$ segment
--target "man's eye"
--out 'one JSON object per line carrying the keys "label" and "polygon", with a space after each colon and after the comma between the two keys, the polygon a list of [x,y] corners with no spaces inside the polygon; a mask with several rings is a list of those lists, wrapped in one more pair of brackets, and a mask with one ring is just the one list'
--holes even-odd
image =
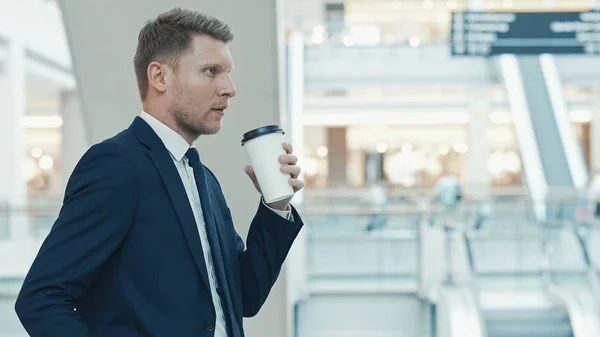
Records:
{"label": "man's eye", "polygon": [[213,68],[209,68],[205,69],[205,73],[206,72],[210,74],[216,74],[216,68],[212,67]]}

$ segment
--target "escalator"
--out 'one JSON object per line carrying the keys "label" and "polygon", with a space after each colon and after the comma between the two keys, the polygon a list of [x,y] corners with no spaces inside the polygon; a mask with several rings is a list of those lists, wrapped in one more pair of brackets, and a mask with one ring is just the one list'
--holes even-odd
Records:
{"label": "escalator", "polygon": [[534,56],[501,55],[498,60],[498,70],[502,77],[512,113],[528,188],[532,196],[537,217],[541,221],[545,220],[546,210],[544,202],[548,189],[566,188],[571,189],[584,187],[587,180],[587,171],[581,148],[576,138],[568,114],[561,81],[553,57],[548,55]]}
{"label": "escalator", "polygon": [[532,56],[517,57],[517,62],[523,85],[524,94],[526,98],[530,114],[531,124],[536,141],[542,168],[549,187],[570,187],[574,186],[573,179],[567,158],[565,145],[561,137],[558,122],[547,85],[545,80],[541,62],[538,57]]}
{"label": "escalator", "polygon": [[517,309],[505,310],[490,310],[485,313],[485,319],[488,337],[574,337],[573,331],[568,313],[563,308],[553,308],[551,309],[533,309],[521,310]]}
{"label": "escalator", "polygon": [[577,314],[578,309],[572,309],[562,305],[558,302],[551,303],[547,306],[528,306],[528,303],[514,303],[515,307],[505,307],[499,308],[490,303],[483,305],[480,297],[475,295],[473,291],[463,287],[446,287],[440,294],[440,298],[437,307],[437,333],[436,337],[460,337],[464,336],[475,337],[598,337],[584,323],[594,319],[593,317],[584,318],[577,316],[575,319],[581,327],[577,329],[571,321],[571,317]]}
{"label": "escalator", "polygon": [[[521,235],[503,238],[498,232],[492,235],[462,232],[462,249],[467,256],[456,260],[467,261],[467,268],[472,275],[466,285],[446,284],[441,292],[438,306],[437,337],[459,337],[463,336],[482,337],[595,337],[600,336],[600,318],[594,289],[586,282],[559,282],[551,277],[552,272],[561,272],[553,265],[542,263],[538,273],[530,269],[525,272],[507,264],[497,267],[502,260],[511,259],[507,255],[509,251],[514,251],[515,247],[506,246],[501,256],[497,254],[491,255],[482,263],[481,255],[486,253],[481,247],[490,247],[489,239],[507,241],[521,240],[519,251],[525,249],[527,256],[550,262],[549,251],[541,247],[537,253],[532,249],[534,240],[542,247],[547,247],[547,241],[560,248],[560,252],[568,252],[573,255],[572,247],[560,246],[561,235],[570,231],[567,227],[558,231],[544,230],[545,235]],[[538,279],[531,283],[523,281],[528,277]],[[491,269],[489,263],[496,265]]]}
{"label": "escalator", "polygon": [[[536,271],[545,269],[535,263],[535,259],[523,259],[523,253],[531,257],[540,256],[542,260],[546,260],[547,249],[546,240],[557,240],[560,234],[555,232],[541,231],[535,228],[526,229],[522,227],[507,236],[493,230],[484,235],[480,232],[464,233],[463,238],[466,252],[469,258],[469,269],[474,277],[473,290],[478,296],[478,305],[484,333],[486,337],[574,337],[568,307],[559,298],[570,296],[562,293],[555,295],[555,291],[546,286],[541,273],[536,276]],[[476,269],[476,261],[494,261],[486,258],[480,259],[487,253],[483,248],[496,245],[499,250],[520,251],[516,254],[504,253],[505,265],[496,260],[496,269],[480,267]],[[503,278],[521,279],[521,286],[516,286],[511,282],[512,291],[504,288],[498,280]],[[483,275],[495,280],[496,284],[491,290],[488,286],[484,291],[480,290]],[[523,286],[525,278],[530,278],[536,286]],[[515,264],[505,263],[512,260],[521,260]],[[475,251],[479,253],[478,260],[474,255]]]}

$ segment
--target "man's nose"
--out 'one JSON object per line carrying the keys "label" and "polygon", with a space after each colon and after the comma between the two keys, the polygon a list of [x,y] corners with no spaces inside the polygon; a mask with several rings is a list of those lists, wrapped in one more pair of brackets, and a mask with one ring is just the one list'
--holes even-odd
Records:
{"label": "man's nose", "polygon": [[221,90],[221,95],[225,95],[230,97],[234,97],[236,94],[236,88],[234,83],[232,79],[228,76]]}

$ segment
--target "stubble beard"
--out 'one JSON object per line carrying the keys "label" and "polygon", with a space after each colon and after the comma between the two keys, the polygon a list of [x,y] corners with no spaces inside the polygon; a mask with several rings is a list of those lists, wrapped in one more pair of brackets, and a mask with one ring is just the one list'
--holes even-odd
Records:
{"label": "stubble beard", "polygon": [[217,133],[221,127],[220,123],[216,125],[211,125],[205,121],[200,119],[194,118],[194,113],[184,109],[176,108],[173,112],[178,128],[183,132],[188,135],[194,138],[197,138],[202,135],[211,135]]}
{"label": "stubble beard", "polygon": [[[202,111],[195,112],[185,108],[179,104],[177,103],[170,109],[171,114],[173,115],[178,128],[185,136],[195,140],[202,135],[211,135],[216,133],[221,129],[221,124],[219,123],[212,125],[203,118],[194,118],[202,113]],[[181,93],[178,89],[175,102],[180,102],[181,100]],[[208,113],[203,116],[208,116]]]}

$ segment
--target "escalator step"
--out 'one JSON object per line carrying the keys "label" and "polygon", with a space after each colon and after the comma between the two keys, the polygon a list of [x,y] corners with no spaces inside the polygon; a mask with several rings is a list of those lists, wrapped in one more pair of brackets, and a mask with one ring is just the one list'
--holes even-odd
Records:
{"label": "escalator step", "polygon": [[568,316],[563,312],[557,312],[549,310],[540,310],[520,311],[499,311],[486,313],[487,328],[489,337],[573,337],[572,328]]}

